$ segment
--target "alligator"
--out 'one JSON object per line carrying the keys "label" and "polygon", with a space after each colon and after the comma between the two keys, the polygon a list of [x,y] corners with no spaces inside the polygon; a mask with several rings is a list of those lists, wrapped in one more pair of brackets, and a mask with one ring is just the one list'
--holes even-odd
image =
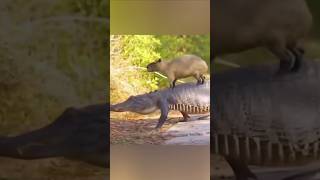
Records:
{"label": "alligator", "polygon": [[63,157],[68,159],[81,161],[102,167],[109,167],[109,114],[109,104],[98,104],[96,105],[92,105],[77,109],[75,108],[68,108],[52,123],[42,128],[13,137],[0,137],[0,156],[28,160],[55,157]]}
{"label": "alligator", "polygon": [[203,84],[196,85],[193,83],[184,83],[177,85],[174,89],[168,88],[148,93],[135,96],[130,96],[126,101],[116,104],[110,106],[111,111],[119,112],[123,112],[127,111],[142,114],[148,114],[160,110],[161,114],[156,129],[161,128],[167,118],[168,114],[170,110],[175,110],[180,111],[183,116],[183,121],[186,121],[190,118],[188,114],[202,114],[210,112],[210,81],[207,81]]}
{"label": "alligator", "polygon": [[214,116],[211,125],[211,153],[224,155],[231,166],[235,173],[236,179],[243,180],[250,178],[258,178],[246,167],[246,164],[253,165],[278,167],[278,166],[301,165],[305,164],[320,158],[320,125],[319,121],[320,113],[320,62],[308,60],[303,63],[300,71],[295,74],[276,75],[277,70],[277,66],[273,65],[267,65],[255,67],[238,68],[215,74],[213,85],[213,100],[212,107]]}

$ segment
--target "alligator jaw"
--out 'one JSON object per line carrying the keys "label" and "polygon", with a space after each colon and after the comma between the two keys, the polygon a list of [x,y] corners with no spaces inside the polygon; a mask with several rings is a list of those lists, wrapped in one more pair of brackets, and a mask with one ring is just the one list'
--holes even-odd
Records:
{"label": "alligator jaw", "polygon": [[108,114],[109,104],[99,104],[84,107],[79,109],[69,108],[62,113],[57,119],[50,124],[39,129],[13,137],[0,137],[0,156],[27,160],[54,157],[62,157],[85,162],[102,167],[108,167],[109,163],[109,127],[109,121]]}
{"label": "alligator jaw", "polygon": [[119,105],[118,107],[117,104],[115,105],[110,105],[110,111],[119,112],[124,112],[124,109],[123,111],[120,107],[119,109]]}
{"label": "alligator jaw", "polygon": [[42,139],[41,139],[39,135],[43,133],[42,129],[40,129],[29,133],[14,137],[2,137],[0,140],[0,156],[4,156],[13,158],[24,159],[35,159],[53,157],[59,156],[59,154],[63,154],[63,151],[58,148],[51,148],[55,146],[54,145],[50,145],[44,142],[40,142],[44,140]]}

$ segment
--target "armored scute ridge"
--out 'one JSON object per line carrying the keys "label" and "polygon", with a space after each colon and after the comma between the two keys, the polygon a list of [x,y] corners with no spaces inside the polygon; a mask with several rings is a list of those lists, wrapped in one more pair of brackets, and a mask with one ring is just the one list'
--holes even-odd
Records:
{"label": "armored scute ridge", "polygon": [[285,165],[293,163],[298,164],[313,160],[318,159],[320,155],[320,125],[319,121],[320,113],[319,109],[320,105],[320,66],[320,62],[308,61],[303,64],[303,67],[300,72],[279,76],[275,75],[276,70],[276,66],[267,66],[253,69],[249,68],[236,70],[216,75],[214,82],[214,96],[215,100],[214,105],[216,114],[213,123],[214,130],[212,137],[212,152],[227,155],[234,155],[246,160],[250,164],[281,164]]}
{"label": "armored scute ridge", "polygon": [[170,110],[183,111],[187,112],[191,114],[198,114],[209,113],[210,111],[210,106],[200,106],[202,105],[197,106],[193,105],[179,104],[173,104],[169,105],[169,107]]}
{"label": "armored scute ridge", "polygon": [[302,143],[299,145],[287,142],[274,142],[266,140],[262,140],[262,138],[254,137],[249,137],[233,135],[220,135],[215,134],[213,137],[214,149],[214,153],[219,154],[230,155],[234,155],[243,159],[250,164],[259,165],[289,165],[306,163],[319,158],[319,141],[308,143]]}

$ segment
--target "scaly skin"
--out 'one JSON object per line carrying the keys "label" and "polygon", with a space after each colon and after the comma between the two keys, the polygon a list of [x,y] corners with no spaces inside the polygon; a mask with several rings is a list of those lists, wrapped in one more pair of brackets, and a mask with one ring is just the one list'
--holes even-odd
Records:
{"label": "scaly skin", "polygon": [[200,114],[210,112],[210,81],[207,81],[203,84],[198,85],[193,83],[186,83],[177,85],[174,89],[168,88],[157,91],[130,97],[124,102],[113,105],[110,106],[110,111],[123,112],[127,111],[142,114],[148,114],[160,110],[161,114],[159,121],[156,128],[161,128],[165,121],[170,110],[176,110],[180,111],[183,115],[186,120],[188,117],[187,113],[194,114]]}
{"label": "scaly skin", "polygon": [[100,105],[93,105],[78,109],[70,108],[66,110],[52,123],[42,128],[13,137],[4,137],[0,138],[0,156],[28,160],[55,157],[63,157],[74,160],[83,161],[98,166],[105,167],[109,167],[109,117],[108,119],[109,108],[107,104],[102,104]]}
{"label": "scaly skin", "polygon": [[256,68],[241,68],[215,75],[214,80],[214,89],[213,93],[214,99],[213,105],[214,111],[214,120],[212,124],[213,130],[211,138],[211,153],[219,153],[227,156],[236,157],[243,160],[249,164],[256,165],[270,165],[274,166],[285,165],[301,164],[315,160],[320,157],[320,125],[319,121],[320,113],[320,62],[306,61],[299,72],[292,74],[286,74],[280,75],[276,74],[277,67],[273,65]]}

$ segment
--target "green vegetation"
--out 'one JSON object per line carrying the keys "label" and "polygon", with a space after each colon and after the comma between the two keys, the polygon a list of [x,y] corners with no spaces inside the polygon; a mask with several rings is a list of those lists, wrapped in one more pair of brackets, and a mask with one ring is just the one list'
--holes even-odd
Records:
{"label": "green vegetation", "polygon": [[320,5],[320,1],[318,0],[308,0],[306,1],[311,11],[313,16],[314,24],[312,33],[312,37],[315,38],[319,39],[320,37],[320,13],[319,9]]}
{"label": "green vegetation", "polygon": [[182,35],[173,36],[167,35],[112,35],[110,47],[111,47],[111,64],[110,68],[111,78],[111,93],[110,91],[111,102],[122,100],[130,95],[133,95],[145,92],[156,90],[162,87],[168,86],[167,81],[164,77],[158,74],[152,73],[146,71],[146,65],[160,58],[167,59],[171,59],[186,54],[194,54],[203,58],[209,65],[210,51],[210,37],[207,35],[196,35],[192,36]]}

